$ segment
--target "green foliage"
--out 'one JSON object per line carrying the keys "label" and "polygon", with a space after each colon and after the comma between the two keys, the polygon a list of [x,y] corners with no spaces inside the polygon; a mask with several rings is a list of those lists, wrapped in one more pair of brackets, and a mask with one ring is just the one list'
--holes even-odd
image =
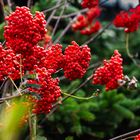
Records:
{"label": "green foliage", "polygon": [[[103,91],[99,96],[93,99],[89,100],[85,102],[85,101],[76,100],[71,98],[67,99],[60,107],[59,111],[49,118],[50,124],[54,123],[58,125],[55,126],[60,128],[58,129],[62,129],[61,134],[69,133],[70,134],[72,133],[77,135],[78,136],[84,135],[85,134],[89,135],[93,135],[92,133],[94,132],[94,137],[97,138],[101,138],[109,136],[113,136],[113,135],[115,131],[123,121],[128,120],[129,120],[130,124],[128,124],[126,124],[127,126],[132,125],[131,126],[135,125],[135,127],[140,123],[135,123],[137,117],[137,121],[139,117],[133,112],[138,110],[140,106],[140,100],[136,98],[137,99],[130,99],[123,94],[121,93],[117,93],[116,89],[115,91],[107,92]],[[80,90],[77,94],[79,96],[80,94]]]}
{"label": "green foliage", "polygon": [[10,107],[6,108],[4,107],[0,115],[0,121],[2,125],[2,128],[0,130],[0,140],[18,140],[19,136],[20,132],[21,134],[22,129],[20,127],[21,120],[23,116],[27,113],[28,109],[28,107],[24,106],[22,102],[18,101],[14,102],[13,102]]}
{"label": "green foliage", "polygon": [[38,136],[37,135],[36,140],[47,140],[47,138],[42,136]]}
{"label": "green foliage", "polygon": [[4,29],[4,24],[5,26],[4,22],[0,24],[0,41],[4,39],[3,35]]}
{"label": "green foliage", "polygon": [[[86,139],[109,139],[115,135],[121,133],[122,129],[127,129],[124,131],[128,132],[130,130],[139,128],[140,124],[140,84],[138,81],[138,88],[135,90],[130,91],[130,90],[123,88],[116,90],[108,92],[104,91],[104,86],[91,85],[91,81],[76,93],[77,96],[86,97],[90,96],[97,88],[101,89],[101,94],[97,97],[86,101],[69,98],[65,101],[60,106],[56,112],[47,119],[48,120],[43,121],[43,125],[44,129],[39,130],[41,136],[37,136],[37,140],[46,140],[46,138],[41,135],[49,136],[50,140],[55,139],[55,140],[60,139],[70,140],[79,139],[86,135]],[[135,76],[140,81],[140,69],[133,62],[128,56],[126,52],[125,45],[125,35],[123,30],[117,30],[112,26],[104,32],[96,41],[90,43],[89,46],[91,49],[92,56],[91,64],[94,64],[98,62],[102,62],[103,59],[109,59],[112,55],[114,50],[117,48],[122,55],[123,59],[124,74],[130,76],[130,77]],[[66,35],[61,39],[61,43],[64,48],[74,39],[80,45],[95,35],[87,36],[81,35],[79,32],[75,33],[70,29]],[[139,56],[137,56],[140,52],[140,31],[130,34],[129,46],[130,52],[135,56],[135,58],[139,64]],[[82,80],[76,80],[72,82],[64,79],[60,81],[61,89],[67,93],[69,93],[79,86],[87,77],[93,73],[93,69],[90,69],[86,74]],[[32,12],[34,13],[39,10],[40,11],[51,8],[53,6],[57,4],[57,0],[38,0],[32,8]],[[64,14],[68,14],[76,12],[80,9],[79,4],[82,0],[71,0],[69,6],[65,9]],[[52,40],[54,40],[60,36],[64,29],[68,24],[71,19],[67,18],[61,20],[57,31]],[[3,40],[3,30],[4,22],[0,26],[0,40],[4,41]],[[56,23],[56,19],[53,19],[50,25],[52,29]],[[59,16],[62,8],[56,10],[55,16]],[[110,21],[102,21],[103,27]],[[46,20],[51,13],[51,11],[46,14]],[[19,113],[22,115],[22,109],[18,108]],[[11,117],[5,119],[11,123]],[[39,121],[45,118],[40,116],[38,119]],[[19,114],[16,112],[14,112],[14,116],[17,115],[17,119]],[[7,130],[12,133],[15,129]],[[36,85],[29,85],[32,87],[36,87]],[[6,135],[7,131],[2,134]],[[15,121],[12,125],[15,126]],[[31,93],[35,96],[37,94]]]}

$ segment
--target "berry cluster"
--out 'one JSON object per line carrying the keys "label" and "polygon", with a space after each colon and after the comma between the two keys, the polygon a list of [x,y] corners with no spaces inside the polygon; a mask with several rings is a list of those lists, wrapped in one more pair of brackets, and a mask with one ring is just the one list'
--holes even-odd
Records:
{"label": "berry cluster", "polygon": [[37,99],[35,99],[33,100],[35,104],[34,103],[33,112],[37,114],[43,113],[47,113],[51,111],[50,110],[52,109],[52,104],[57,101],[61,94],[61,91],[59,86],[58,85],[59,81],[58,78],[54,79],[51,76],[52,71],[50,70],[45,69],[47,68],[37,68],[36,66],[36,70],[37,78],[36,80],[28,80],[28,84],[35,84],[41,86],[37,89],[32,87],[31,89],[31,87],[29,88],[30,92],[32,92],[38,94],[40,98],[39,100]]}
{"label": "berry cluster", "polygon": [[64,57],[62,51],[62,45],[58,44],[54,44],[56,45],[52,45],[50,48],[49,47],[47,51],[46,49],[46,59],[43,60],[44,66],[48,69],[53,69],[55,73],[57,69],[62,68],[62,67],[64,64]]}
{"label": "berry cluster", "polygon": [[85,15],[81,15],[77,17],[77,21],[72,25],[72,29],[75,31],[80,30],[80,33],[84,35],[90,35],[99,31],[101,27],[101,25],[99,21],[96,21],[96,18],[99,17],[101,11],[100,11],[99,7],[94,7],[90,9],[89,9]]}
{"label": "berry cluster", "polygon": [[70,45],[65,49],[64,56],[64,67],[63,65],[64,73],[65,77],[71,80],[73,80],[78,78],[82,78],[86,71],[89,65],[90,60],[91,58],[90,49],[87,45],[83,46],[80,47],[76,42],[72,41],[71,45]]}
{"label": "berry cluster", "polygon": [[40,12],[36,12],[35,16],[33,18],[33,16],[30,12],[29,8],[25,7],[16,7],[16,10],[7,17],[5,19],[8,23],[8,24],[4,29],[4,36],[6,40],[6,43],[7,47],[12,49],[15,53],[19,53],[24,55],[22,56],[27,56],[31,54],[33,50],[33,48],[39,41],[43,39],[46,33],[45,27],[46,23],[45,19],[44,18],[44,14]]}
{"label": "berry cluster", "polygon": [[44,47],[36,46],[33,47],[33,50],[32,55],[30,55],[24,58],[26,59],[23,59],[23,65],[24,70],[33,70],[35,65],[37,65],[39,68],[44,67],[48,69],[53,69],[54,72],[58,69],[62,67],[63,58],[62,49],[62,45],[58,44],[54,45],[53,45],[46,50]]}
{"label": "berry cluster", "polygon": [[138,29],[140,22],[140,6],[136,6],[138,7],[131,9],[128,11],[121,11],[116,17],[114,21],[114,25],[117,27],[121,27],[125,29],[123,30],[127,33],[136,31]]}
{"label": "berry cluster", "polygon": [[137,134],[139,135],[135,136],[134,140],[140,140],[140,134]]}
{"label": "berry cluster", "polygon": [[119,87],[118,80],[124,79],[123,78],[123,73],[122,60],[121,56],[117,50],[116,51],[115,49],[114,54],[109,61],[105,60],[104,61],[104,66],[100,67],[96,70],[94,75],[93,76],[93,84],[97,84],[106,85],[106,91],[110,90],[115,89],[118,87]]}
{"label": "berry cluster", "polygon": [[7,77],[9,77],[15,80],[16,78],[17,80],[20,76],[20,65],[19,61],[20,59],[20,55],[15,55],[13,51],[10,49],[6,49],[8,50],[3,49],[2,45],[0,43],[0,53],[1,51],[0,56],[0,80],[3,80]]}
{"label": "berry cluster", "polygon": [[90,8],[95,7],[99,5],[99,0],[83,0],[81,4],[83,8]]}
{"label": "berry cluster", "polygon": [[[58,70],[63,68],[65,76],[71,80],[78,78],[82,78],[86,71],[89,65],[90,59],[90,50],[87,45],[80,47],[76,42],[72,42],[72,45],[68,46],[63,55],[62,50],[62,45],[58,44],[53,45],[50,37],[46,35],[46,31],[45,26],[46,23],[44,14],[37,11],[34,17],[30,12],[29,8],[25,7],[16,7],[16,10],[7,17],[6,18],[7,22],[7,26],[5,26],[4,31],[4,37],[5,35],[7,49],[3,49],[1,45],[0,48],[1,52],[0,57],[0,63],[1,67],[0,74],[0,80],[2,80],[6,77],[11,77],[14,81],[20,78],[22,71],[22,75],[27,74],[37,74],[37,79],[26,79],[28,84],[39,85],[39,88],[31,87],[27,87],[31,93],[36,93],[41,98],[32,98],[32,95],[30,98],[33,102],[34,113],[48,113],[52,107],[52,104],[57,101],[60,96],[61,91],[59,85],[58,87],[59,82],[58,78],[55,79],[51,76]],[[44,47],[38,46],[38,42],[44,39],[45,40]],[[87,14],[90,22],[92,19],[92,17],[96,17],[96,15],[92,13],[93,14]]]}

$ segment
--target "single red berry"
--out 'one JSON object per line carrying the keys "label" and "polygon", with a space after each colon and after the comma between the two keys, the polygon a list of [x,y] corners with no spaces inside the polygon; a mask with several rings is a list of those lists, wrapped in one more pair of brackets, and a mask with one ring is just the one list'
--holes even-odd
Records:
{"label": "single red berry", "polygon": [[134,140],[140,140],[140,134],[139,134],[135,136]]}

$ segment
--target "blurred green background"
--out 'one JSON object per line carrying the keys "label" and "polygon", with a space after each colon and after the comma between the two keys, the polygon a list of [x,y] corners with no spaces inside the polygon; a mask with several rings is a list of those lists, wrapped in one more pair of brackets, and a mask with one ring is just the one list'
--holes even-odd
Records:
{"label": "blurred green background", "polygon": [[[138,87],[134,90],[129,90],[125,88],[120,88],[106,93],[104,86],[96,86],[91,84],[91,80],[85,86],[78,91],[75,95],[83,97],[87,96],[91,96],[94,91],[98,88],[102,91],[101,92],[98,97],[86,101],[70,98],[63,102],[55,112],[48,118],[44,115],[38,117],[38,123],[37,132],[39,136],[46,136],[44,137],[38,137],[38,140],[45,140],[45,137],[50,140],[106,140],[110,138],[139,128],[140,124],[140,84],[138,81]],[[95,41],[90,43],[89,46],[91,49],[92,56],[91,65],[95,64],[102,61],[104,59],[109,59],[112,55],[115,49],[118,49],[122,55],[123,59],[124,74],[130,77],[135,76],[139,82],[140,78],[140,68],[134,64],[132,60],[128,56],[126,52],[125,45],[125,32],[121,29],[117,29],[112,25]],[[64,78],[63,77],[61,72],[58,74],[60,78],[60,86],[63,91],[69,93],[75,89],[93,73],[93,69],[88,70],[83,79],[72,81],[72,82]],[[69,29],[67,33],[63,36],[60,42],[64,48],[73,40],[74,40],[80,45],[86,41],[94,35],[84,36],[77,32],[76,33]],[[129,44],[130,52],[136,57],[136,61],[139,63],[140,55],[140,30],[130,35]],[[36,10],[41,11],[50,8],[56,5],[57,0],[41,0],[34,2],[32,9],[33,14]],[[112,16],[108,6],[104,5],[102,14],[100,19],[103,27],[108,24],[110,20],[114,18],[114,13],[117,13],[121,8],[119,7],[112,9],[114,12]],[[80,0],[69,0],[69,3],[67,7],[64,12],[64,15],[76,12],[81,9]],[[70,18],[60,20],[59,26],[55,34],[52,39],[55,40],[62,33],[64,29],[72,19]],[[51,36],[51,32],[56,22],[56,19],[52,19],[52,20],[48,27],[47,26]],[[0,40],[3,41],[3,28],[4,24],[3,21],[0,25]],[[29,133],[26,131],[29,129],[25,129],[25,130],[22,134],[21,139],[28,139]],[[56,12],[55,16],[59,16],[62,8],[58,8]],[[25,5],[24,1],[18,3],[16,0],[16,4],[21,5]],[[46,18],[47,20],[51,12],[46,13]]]}

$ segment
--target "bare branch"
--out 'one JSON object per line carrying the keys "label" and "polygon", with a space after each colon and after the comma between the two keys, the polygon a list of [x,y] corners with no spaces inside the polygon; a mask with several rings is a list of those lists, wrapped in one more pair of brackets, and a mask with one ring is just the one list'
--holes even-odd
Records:
{"label": "bare branch", "polygon": [[[28,94],[30,92],[26,89],[22,90],[19,92],[23,94],[18,94],[19,91],[16,91],[15,90],[14,95],[6,97],[4,97],[0,98],[0,104],[5,102],[5,101],[17,98],[21,97]],[[7,92],[7,94],[8,94],[8,93]]]}
{"label": "bare branch", "polygon": [[[61,19],[66,18],[70,18],[68,17],[76,16],[80,11],[80,13],[84,13],[88,11],[87,7],[86,9],[83,9],[77,12],[74,12],[70,14],[61,16]],[[58,16],[53,16],[53,19],[58,19],[60,17]]]}
{"label": "bare branch", "polygon": [[30,9],[33,2],[32,0],[28,0],[27,3],[27,5]]}
{"label": "bare branch", "polygon": [[48,12],[52,11],[59,8],[64,5],[64,2],[60,3],[60,4],[55,6],[43,11],[41,11],[45,14]]}
{"label": "bare branch", "polygon": [[[47,22],[46,26],[49,24],[52,18],[56,12],[56,9],[54,9],[51,14],[47,20]],[[55,5],[59,5],[62,0],[58,0],[57,4]]]}
{"label": "bare branch", "polygon": [[2,44],[3,47],[6,43],[6,40],[4,40]]}
{"label": "bare branch", "polygon": [[139,133],[140,133],[140,129],[135,130],[121,135],[110,139],[111,140],[118,140],[123,139],[131,135],[133,135]]}
{"label": "bare branch", "polygon": [[78,17],[74,17],[76,18],[73,18],[65,28],[58,38],[54,41],[54,43],[58,43],[63,36],[64,36],[71,26],[76,19]]}
{"label": "bare branch", "polygon": [[5,11],[4,4],[3,0],[0,0],[0,2],[3,12],[5,18],[7,15]]}
{"label": "bare branch", "polygon": [[12,12],[12,5],[11,0],[7,0],[7,3],[9,8],[9,12]]}
{"label": "bare branch", "polygon": [[94,41],[99,37],[103,34],[101,33],[104,33],[105,30],[111,26],[112,22],[110,22],[110,23],[105,26],[105,27],[94,36],[92,37],[83,44],[84,45],[88,44]]}
{"label": "bare branch", "polygon": [[51,36],[53,37],[58,26],[61,18],[63,14],[66,7],[66,2],[65,0],[64,6],[62,10],[58,19],[57,20],[54,28]]}

